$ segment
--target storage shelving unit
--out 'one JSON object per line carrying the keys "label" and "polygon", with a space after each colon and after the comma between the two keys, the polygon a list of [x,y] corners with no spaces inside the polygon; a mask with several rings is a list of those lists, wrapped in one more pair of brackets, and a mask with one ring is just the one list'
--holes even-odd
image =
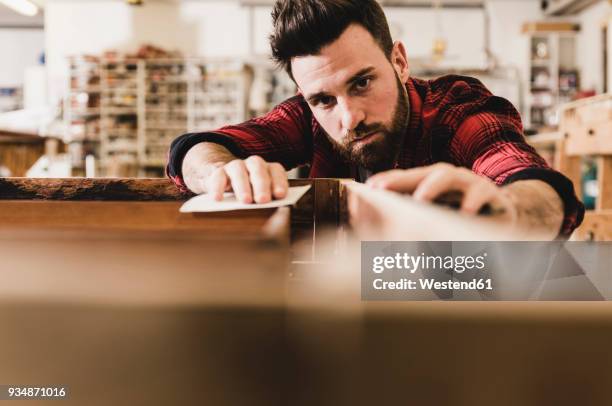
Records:
{"label": "storage shelving unit", "polygon": [[188,68],[191,62],[183,59],[158,59],[143,61],[140,78],[141,97],[139,104],[139,115],[142,124],[139,128],[138,145],[139,160],[144,170],[158,170],[163,167],[170,144],[177,135],[188,131],[187,107],[188,100],[189,82]]}
{"label": "storage shelving unit", "polygon": [[230,124],[237,123],[246,120],[246,87],[243,63],[234,61],[186,59],[187,60],[145,60],[141,85],[143,92],[140,107],[140,116],[143,123],[139,128],[139,158],[142,166],[149,169],[164,168],[170,143],[180,133],[212,130]]}
{"label": "storage shelving unit", "polygon": [[69,85],[64,104],[65,131],[64,140],[67,144],[75,175],[84,174],[84,167],[85,157],[89,155],[99,156],[100,150],[100,101],[102,93],[100,79],[100,62],[98,57],[84,55],[71,58],[69,62]]}
{"label": "storage shelving unit", "polygon": [[[83,111],[78,110],[79,106],[70,102],[75,96],[72,87],[67,100],[66,118],[68,131],[73,139],[95,139],[100,146],[94,151],[103,169],[120,166],[136,168],[140,175],[162,175],[170,143],[179,135],[186,132],[205,131],[246,120],[246,83],[243,63],[238,61],[187,59],[113,59],[102,60],[91,64],[97,66],[96,74],[98,79],[94,89],[91,83],[87,83],[86,100],[97,100],[96,106],[89,106]],[[96,131],[87,131],[87,137],[75,136],[74,118],[82,114],[92,117],[98,124]],[[80,158],[84,159],[85,154],[80,153]],[[85,152],[92,153],[91,147]]]}
{"label": "storage shelving unit", "polygon": [[100,158],[102,166],[107,168],[112,165],[128,165],[137,166],[138,96],[139,89],[138,80],[140,61],[134,59],[116,60],[106,59],[102,61],[101,77],[102,87],[101,110],[101,141]]}
{"label": "storage shelving unit", "polygon": [[572,30],[558,31],[549,31],[527,30],[529,37],[529,77],[526,102],[526,119],[527,127],[534,130],[544,127],[556,127],[559,121],[558,108],[561,104],[569,102],[579,89],[580,83],[576,59],[576,31]]}

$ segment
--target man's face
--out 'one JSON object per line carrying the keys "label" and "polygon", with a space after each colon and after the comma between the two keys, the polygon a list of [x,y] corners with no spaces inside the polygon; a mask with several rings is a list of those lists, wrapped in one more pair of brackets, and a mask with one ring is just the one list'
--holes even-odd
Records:
{"label": "man's face", "polygon": [[329,136],[339,153],[350,161],[374,171],[389,169],[397,158],[408,123],[409,111],[409,102],[404,83],[407,78],[407,68],[403,46],[396,44],[391,62],[369,32],[361,26],[355,24],[348,27],[336,41],[322,49],[320,54],[294,58],[292,62],[292,70],[294,78],[302,94],[309,104],[314,116]]}

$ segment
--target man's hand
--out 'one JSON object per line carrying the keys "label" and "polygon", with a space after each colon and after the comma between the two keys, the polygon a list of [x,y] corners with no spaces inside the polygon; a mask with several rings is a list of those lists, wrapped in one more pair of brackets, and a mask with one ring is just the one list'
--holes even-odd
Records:
{"label": "man's hand", "polygon": [[462,192],[461,211],[467,214],[476,214],[487,204],[504,210],[511,220],[515,215],[515,209],[509,196],[493,182],[487,178],[480,176],[465,168],[458,168],[444,162],[430,166],[417,168],[409,170],[394,170],[378,174],[370,178],[367,184],[375,188],[381,188],[411,194],[415,200],[425,202],[433,202],[447,192]]}
{"label": "man's hand", "polygon": [[219,145],[210,143],[202,143],[191,148],[185,157],[183,164],[183,176],[187,187],[195,193],[201,193],[206,192],[212,194],[215,200],[222,200],[224,192],[233,190],[238,200],[247,203],[266,203],[274,199],[283,199],[288,193],[288,183],[286,171],[280,163],[268,163],[258,156],[252,156],[244,160],[237,159],[225,148]]}
{"label": "man's hand", "polygon": [[484,205],[488,204],[497,209],[502,209],[504,213],[498,218],[521,232],[537,234],[552,239],[558,236],[563,219],[563,204],[560,197],[552,187],[543,181],[535,180],[518,181],[504,187],[500,187],[486,177],[480,176],[465,168],[459,168],[443,162],[434,165],[407,170],[394,170],[378,174],[370,178],[367,184],[375,188],[387,189],[403,193],[410,193],[417,201],[432,202],[447,192],[457,191],[462,193],[461,211],[468,214],[477,214]]}

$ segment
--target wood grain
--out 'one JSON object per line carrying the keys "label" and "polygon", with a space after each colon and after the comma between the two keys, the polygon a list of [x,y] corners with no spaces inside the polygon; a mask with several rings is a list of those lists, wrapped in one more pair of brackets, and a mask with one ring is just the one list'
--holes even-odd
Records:
{"label": "wood grain", "polygon": [[180,192],[176,186],[168,179],[140,179],[128,178],[108,179],[98,178],[94,179],[84,178],[49,179],[21,178],[0,178],[0,200],[67,200],[86,201],[90,200],[97,201],[182,201],[194,195]]}
{"label": "wood grain", "polygon": [[598,195],[596,199],[596,209],[599,210],[612,209],[612,156],[599,156],[597,159],[597,169]]}
{"label": "wood grain", "polygon": [[600,211],[586,211],[583,223],[576,230],[572,236],[572,240],[585,241],[612,241],[612,210],[602,210]]}

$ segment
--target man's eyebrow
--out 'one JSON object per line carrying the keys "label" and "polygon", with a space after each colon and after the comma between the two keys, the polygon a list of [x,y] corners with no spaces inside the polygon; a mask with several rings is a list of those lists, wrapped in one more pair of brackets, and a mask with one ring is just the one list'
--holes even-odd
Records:
{"label": "man's eyebrow", "polygon": [[375,71],[375,67],[371,66],[372,67],[365,68],[361,70],[351,77],[345,84],[350,85],[357,81],[361,79],[365,76]]}
{"label": "man's eyebrow", "polygon": [[324,97],[328,96],[327,92],[322,91],[307,97],[307,101],[312,104],[313,104],[320,99]]}
{"label": "man's eyebrow", "polygon": [[[347,85],[350,85],[376,70],[372,65],[371,67],[365,68],[361,70],[354,75],[349,79],[346,82]],[[322,98],[328,96],[328,93],[324,91],[313,94],[305,99],[312,104]]]}

